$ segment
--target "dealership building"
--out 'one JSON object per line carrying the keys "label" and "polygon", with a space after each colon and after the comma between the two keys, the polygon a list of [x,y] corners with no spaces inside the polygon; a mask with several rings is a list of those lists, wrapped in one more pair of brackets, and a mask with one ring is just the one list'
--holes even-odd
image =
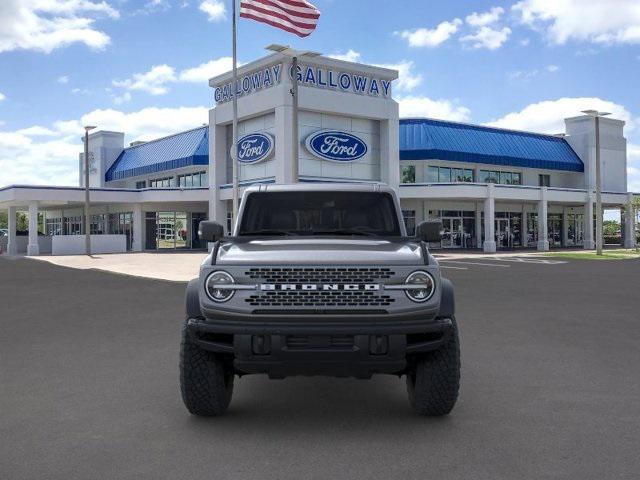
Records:
{"label": "dealership building", "polygon": [[[398,71],[318,56],[302,56],[299,61],[298,169],[300,182],[367,182],[388,184],[398,192],[409,232],[422,220],[440,218],[446,231],[441,243],[433,247],[495,250],[519,248],[594,247],[594,223],[596,136],[594,117],[580,116],[565,119],[565,132],[551,135],[517,131],[424,118],[399,119],[398,103],[393,100],[392,90]],[[124,146],[125,132],[97,131],[89,136],[89,180],[91,199],[91,232],[93,253],[195,249],[207,249],[197,237],[197,224],[208,217],[232,228],[232,99],[234,95],[231,72],[209,80],[215,104],[209,113],[209,124],[163,138]],[[293,182],[293,118],[291,58],[277,52],[238,68],[238,164],[240,191],[250,185]],[[0,188],[0,209],[9,212],[8,234],[0,238],[3,251],[32,255],[83,253],[84,157],[79,155],[79,187],[17,185]],[[604,208],[622,211],[622,242],[627,248],[634,245],[633,193],[627,191],[627,144],[621,119],[600,118],[600,139]],[[17,230],[17,212],[28,212],[28,233]]]}

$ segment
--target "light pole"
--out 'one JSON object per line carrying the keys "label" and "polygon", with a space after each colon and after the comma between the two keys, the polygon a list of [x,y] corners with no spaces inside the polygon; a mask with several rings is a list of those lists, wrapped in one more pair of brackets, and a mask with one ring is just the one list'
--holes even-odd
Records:
{"label": "light pole", "polygon": [[292,58],[292,87],[290,91],[292,98],[292,179],[292,183],[297,183],[299,175],[299,146],[300,142],[298,128],[298,107],[299,103],[298,90],[298,79],[297,75],[298,65],[298,58],[303,56],[310,57],[320,56],[320,53],[308,51],[299,51],[283,45],[273,44],[266,47],[267,50],[277,52]]}
{"label": "light pole", "polygon": [[601,256],[603,252],[603,219],[602,200],[601,196],[602,192],[602,180],[600,154],[600,123],[599,118],[611,114],[607,112],[602,112],[595,110],[586,110],[581,112],[594,118],[595,120],[595,143],[596,157],[595,161],[596,165],[596,244],[596,254]]}
{"label": "light pole", "polygon": [[90,212],[90,201],[89,178],[89,153],[88,149],[89,131],[95,129],[95,126],[84,126],[85,133],[84,140],[84,165],[85,173],[84,177],[85,189],[85,205],[84,209],[85,219],[85,251],[86,255],[91,255],[91,250],[90,227],[91,223]]}

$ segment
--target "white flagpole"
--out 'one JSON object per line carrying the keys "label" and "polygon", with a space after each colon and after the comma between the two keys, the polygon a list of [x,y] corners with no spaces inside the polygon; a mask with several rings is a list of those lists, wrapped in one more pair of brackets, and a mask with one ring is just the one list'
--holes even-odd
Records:
{"label": "white flagpole", "polygon": [[232,23],[233,37],[232,43],[233,67],[232,92],[233,113],[232,134],[232,141],[233,143],[231,151],[232,159],[233,191],[233,214],[232,229],[237,220],[238,208],[239,185],[238,178],[237,146],[238,140],[238,117],[237,94],[237,43],[236,38],[237,34],[236,29],[236,0],[232,0],[233,5],[232,9],[233,19]]}

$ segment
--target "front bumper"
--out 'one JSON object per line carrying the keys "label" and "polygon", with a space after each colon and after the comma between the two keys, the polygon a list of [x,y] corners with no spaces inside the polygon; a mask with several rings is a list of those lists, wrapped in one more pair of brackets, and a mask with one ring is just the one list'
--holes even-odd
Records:
{"label": "front bumper", "polygon": [[345,377],[369,378],[373,373],[402,373],[406,368],[408,355],[437,349],[447,341],[453,330],[451,319],[420,320],[416,319],[392,320],[373,322],[350,318],[337,318],[308,319],[304,322],[289,320],[276,320],[263,319],[259,321],[241,322],[231,320],[201,319],[188,319],[187,332],[199,347],[212,352],[232,355],[236,373],[265,373],[274,379],[294,375],[323,375]]}

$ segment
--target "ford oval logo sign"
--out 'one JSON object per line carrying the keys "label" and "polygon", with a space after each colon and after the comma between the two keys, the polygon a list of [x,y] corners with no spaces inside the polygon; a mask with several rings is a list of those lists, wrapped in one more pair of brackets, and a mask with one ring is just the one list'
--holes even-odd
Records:
{"label": "ford oval logo sign", "polygon": [[314,155],[322,159],[338,162],[349,162],[357,160],[361,158],[366,154],[368,149],[366,143],[356,136],[345,132],[335,131],[321,131],[310,135],[306,140],[307,149]]}
{"label": "ford oval logo sign", "polygon": [[238,161],[243,163],[250,164],[257,163],[270,157],[274,149],[274,141],[272,135],[261,133],[255,133],[241,137],[238,141]]}

